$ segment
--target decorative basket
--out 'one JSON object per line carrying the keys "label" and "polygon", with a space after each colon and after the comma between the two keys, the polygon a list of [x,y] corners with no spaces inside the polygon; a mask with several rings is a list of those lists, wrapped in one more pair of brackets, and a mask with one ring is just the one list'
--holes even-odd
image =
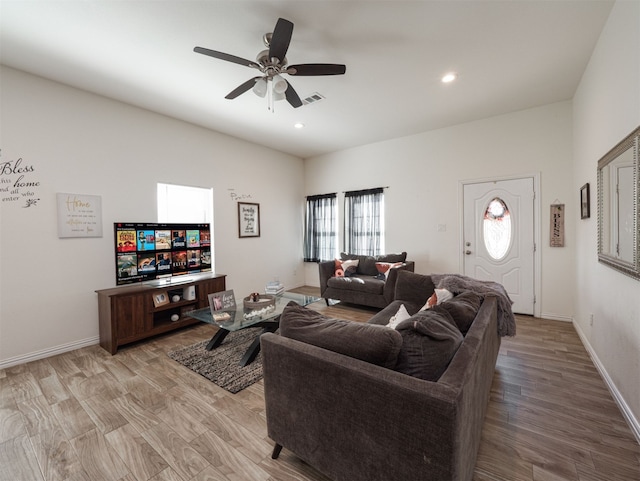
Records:
{"label": "decorative basket", "polygon": [[243,300],[244,311],[247,312],[263,309],[269,308],[273,306],[275,308],[276,299],[274,295],[261,294],[257,301],[252,301],[250,296],[245,297]]}

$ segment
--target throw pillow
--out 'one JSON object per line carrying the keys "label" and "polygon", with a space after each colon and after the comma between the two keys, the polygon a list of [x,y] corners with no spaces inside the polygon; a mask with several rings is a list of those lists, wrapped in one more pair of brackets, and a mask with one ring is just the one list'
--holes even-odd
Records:
{"label": "throw pillow", "polygon": [[482,303],[482,296],[472,291],[468,291],[459,294],[451,299],[441,303],[439,307],[448,311],[459,329],[463,335],[466,335]]}
{"label": "throw pillow", "polygon": [[373,256],[359,255],[351,254],[347,254],[343,252],[341,255],[341,260],[358,260],[359,262],[357,269],[357,274],[363,275],[376,276],[378,272],[375,266],[376,258]]}
{"label": "throw pillow", "polygon": [[463,337],[448,312],[437,310],[426,310],[418,313],[398,325],[396,329],[402,335],[403,343],[398,358],[395,370],[428,381],[437,381],[444,372],[463,341]]}
{"label": "throw pillow", "polygon": [[375,265],[379,275],[382,274],[382,279],[385,280],[388,278],[389,273],[391,269],[402,265],[402,263],[400,262],[390,263],[392,262],[376,262]]}
{"label": "throw pillow", "polygon": [[342,264],[340,260],[336,258],[334,263],[335,265],[334,270],[335,268],[335,274],[333,274],[337,277],[343,277],[344,275],[344,271],[342,268]]}
{"label": "throw pillow", "polygon": [[432,307],[436,305],[439,305],[444,302],[452,298],[453,294],[449,291],[445,289],[440,289],[436,288],[431,296],[419,311],[423,311]]}
{"label": "throw pillow", "polygon": [[402,338],[398,331],[383,326],[329,318],[316,311],[301,306],[292,301],[285,308],[280,319],[280,335],[290,338],[361,360],[388,368],[392,368],[396,365],[398,356],[402,343]]}
{"label": "throw pillow", "polygon": [[404,304],[402,304],[395,315],[390,318],[388,323],[386,326],[394,329],[403,321],[410,318],[412,316],[408,312]]}
{"label": "throw pillow", "polygon": [[357,273],[357,268],[360,260],[345,260],[335,259],[335,277],[341,277],[345,276],[348,277],[352,276]]}
{"label": "throw pillow", "polygon": [[345,277],[350,277],[356,274],[357,273],[357,269],[359,262],[359,260],[344,260],[346,261],[342,261],[342,268],[344,272]]}

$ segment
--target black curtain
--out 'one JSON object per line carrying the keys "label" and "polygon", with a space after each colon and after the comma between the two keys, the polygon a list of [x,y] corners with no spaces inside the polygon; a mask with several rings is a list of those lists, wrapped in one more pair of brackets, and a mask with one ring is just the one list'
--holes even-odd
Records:
{"label": "black curtain", "polygon": [[335,258],[337,252],[336,245],[337,236],[336,229],[336,211],[337,193],[312,196],[307,197],[304,240],[304,262],[318,262]]}
{"label": "black curtain", "polygon": [[345,252],[352,254],[365,255],[382,255],[384,227],[384,199],[383,188],[376,188],[364,190],[345,192],[345,214],[344,218]]}

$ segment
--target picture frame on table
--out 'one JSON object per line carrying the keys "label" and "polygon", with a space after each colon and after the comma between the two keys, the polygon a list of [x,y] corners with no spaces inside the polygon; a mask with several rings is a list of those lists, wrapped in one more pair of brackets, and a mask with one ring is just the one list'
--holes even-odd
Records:
{"label": "picture frame on table", "polygon": [[163,291],[153,294],[153,301],[155,308],[165,305],[169,303],[169,296],[167,292],[168,291]]}
{"label": "picture frame on table", "polygon": [[580,192],[580,207],[581,219],[585,219],[590,218],[590,187],[589,183],[587,183],[581,187]]}
{"label": "picture frame on table", "polygon": [[238,202],[238,222],[239,236],[240,238],[255,237],[260,237],[260,205],[256,203]]}

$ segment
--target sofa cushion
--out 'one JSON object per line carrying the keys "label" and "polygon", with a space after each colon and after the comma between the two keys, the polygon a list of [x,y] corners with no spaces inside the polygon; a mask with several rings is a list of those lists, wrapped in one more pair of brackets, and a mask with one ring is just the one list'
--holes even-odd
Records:
{"label": "sofa cushion", "polygon": [[446,310],[440,309],[430,309],[418,313],[398,325],[396,329],[401,335],[403,340],[395,370],[428,381],[437,381],[446,369],[454,355],[463,341],[463,337],[452,318]]}
{"label": "sofa cushion", "polygon": [[332,277],[327,280],[327,287],[350,291],[354,291],[371,294],[382,295],[384,290],[385,281],[377,279],[375,277],[356,275],[349,277]]}
{"label": "sofa cushion", "polygon": [[474,292],[468,291],[460,294],[440,304],[439,307],[448,311],[462,334],[465,335],[473,322],[482,303],[482,296]]}
{"label": "sofa cushion", "polygon": [[357,273],[361,275],[377,276],[378,272],[376,268],[376,262],[388,262],[392,263],[399,262],[406,262],[407,253],[403,252],[399,254],[388,254],[373,256],[349,254],[342,252],[340,256],[342,260],[348,260],[350,259],[359,260],[359,263]]}
{"label": "sofa cushion", "polygon": [[401,252],[403,253],[389,254],[385,254],[377,256],[376,259],[379,262],[387,262],[394,263],[398,262],[403,263],[405,262],[407,257],[407,253],[405,252]]}
{"label": "sofa cushion", "polygon": [[396,366],[398,356],[402,343],[402,335],[397,331],[383,326],[329,318],[316,311],[301,306],[292,301],[285,308],[280,319],[280,334],[284,336],[374,364],[389,368]]}
{"label": "sofa cushion", "polygon": [[398,299],[422,306],[426,303],[427,299],[434,293],[435,286],[431,276],[416,273],[405,270],[399,270],[395,286],[394,299]]}

